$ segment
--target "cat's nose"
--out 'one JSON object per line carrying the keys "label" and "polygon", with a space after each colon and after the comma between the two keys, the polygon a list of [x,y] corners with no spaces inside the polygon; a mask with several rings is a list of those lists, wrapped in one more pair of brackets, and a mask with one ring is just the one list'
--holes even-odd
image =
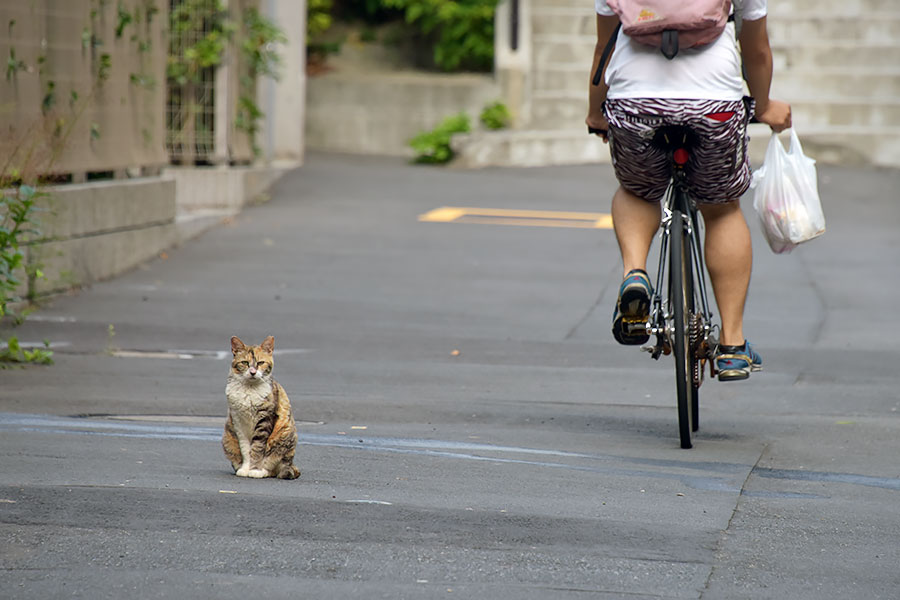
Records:
{"label": "cat's nose", "polygon": [[249,371],[250,375],[255,375],[258,369],[252,368],[251,367]]}

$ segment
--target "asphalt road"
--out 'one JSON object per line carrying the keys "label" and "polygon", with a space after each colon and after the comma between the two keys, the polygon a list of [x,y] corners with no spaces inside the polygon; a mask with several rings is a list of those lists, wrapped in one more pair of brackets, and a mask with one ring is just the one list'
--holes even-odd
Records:
{"label": "asphalt road", "polygon": [[[756,257],[745,330],[763,355],[766,370],[741,383],[707,382],[701,390],[701,427],[693,450],[679,450],[672,364],[616,344],[608,330],[621,270],[612,230],[571,227],[575,222],[480,219],[465,223],[421,222],[419,216],[442,206],[607,213],[614,182],[609,166],[466,171],[409,166],[398,160],[318,154],[279,183],[269,201],[124,276],[52,301],[15,332],[23,342],[52,341],[56,365],[0,372],[0,594],[4,598],[354,598],[633,599],[645,598],[900,599],[900,375],[900,315],[890,307],[900,291],[900,173],[819,166],[828,234],[788,255],[772,255],[753,221]],[[286,387],[299,422],[298,481],[236,479],[220,448],[229,337],[257,343],[270,333],[276,335],[276,378]]]}

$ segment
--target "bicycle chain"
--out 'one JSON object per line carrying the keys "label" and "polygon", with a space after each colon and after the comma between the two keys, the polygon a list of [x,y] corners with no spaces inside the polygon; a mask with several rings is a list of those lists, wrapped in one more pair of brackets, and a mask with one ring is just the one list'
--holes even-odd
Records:
{"label": "bicycle chain", "polygon": [[693,382],[695,387],[699,387],[703,381],[703,365],[701,347],[704,342],[703,329],[703,322],[701,316],[695,312],[690,315],[689,330],[689,337],[692,373]]}

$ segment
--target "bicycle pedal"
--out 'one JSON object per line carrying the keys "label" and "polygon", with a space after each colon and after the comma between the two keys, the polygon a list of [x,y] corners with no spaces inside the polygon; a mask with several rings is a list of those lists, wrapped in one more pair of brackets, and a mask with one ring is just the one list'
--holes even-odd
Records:
{"label": "bicycle pedal", "polygon": [[647,319],[622,317],[622,323],[623,329],[628,332],[629,335],[635,335],[647,333],[647,325],[648,321]]}

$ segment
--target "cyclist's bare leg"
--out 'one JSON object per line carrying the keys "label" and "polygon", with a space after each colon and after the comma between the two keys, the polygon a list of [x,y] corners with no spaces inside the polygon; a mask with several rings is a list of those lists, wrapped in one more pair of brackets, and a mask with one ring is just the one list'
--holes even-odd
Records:
{"label": "cyclist's bare leg", "polygon": [[704,204],[699,207],[704,219],[706,230],[705,253],[706,262],[717,304],[722,319],[721,344],[739,346],[743,344],[745,340],[742,329],[743,313],[749,286],[752,264],[752,249],[750,232],[740,207],[739,202],[736,200],[725,204]]}
{"label": "cyclist's bare leg", "polygon": [[614,195],[611,210],[614,228],[622,257],[624,270],[623,276],[633,269],[642,269],[646,271],[646,264],[649,251],[653,238],[659,227],[661,211],[659,202],[649,202],[644,200],[620,186]]}

